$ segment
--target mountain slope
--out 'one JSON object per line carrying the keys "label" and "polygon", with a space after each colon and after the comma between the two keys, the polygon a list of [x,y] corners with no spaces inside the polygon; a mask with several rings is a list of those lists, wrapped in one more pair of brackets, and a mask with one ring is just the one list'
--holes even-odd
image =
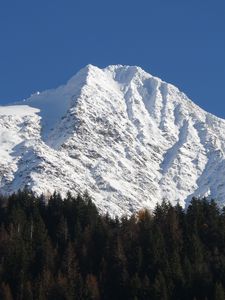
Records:
{"label": "mountain slope", "polygon": [[77,192],[87,190],[94,198],[97,205],[101,211],[116,215],[132,212],[143,207],[152,208],[165,197],[175,204],[178,200],[185,207],[193,196],[210,196],[215,198],[222,206],[225,202],[225,153],[225,121],[204,111],[192,102],[174,86],[148,74],[139,67],[121,66],[112,66],[102,69],[89,65],[69,80],[67,84],[56,89],[38,93],[14,106],[0,107],[0,151],[4,158],[0,165],[0,185],[2,193],[10,193],[27,185],[38,194],[51,194],[55,189],[63,194],[70,190]]}

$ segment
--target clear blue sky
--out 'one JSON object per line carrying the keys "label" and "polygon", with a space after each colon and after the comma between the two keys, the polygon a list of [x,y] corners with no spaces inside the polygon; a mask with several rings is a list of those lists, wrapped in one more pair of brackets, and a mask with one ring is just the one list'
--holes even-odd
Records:
{"label": "clear blue sky", "polygon": [[0,5],[0,104],[22,99],[30,95],[34,91],[52,88],[64,83],[81,68],[89,63],[102,67],[111,64],[120,64],[139,65],[150,73],[176,85],[190,97],[196,103],[208,111],[225,118],[225,0],[84,0],[1,0]]}

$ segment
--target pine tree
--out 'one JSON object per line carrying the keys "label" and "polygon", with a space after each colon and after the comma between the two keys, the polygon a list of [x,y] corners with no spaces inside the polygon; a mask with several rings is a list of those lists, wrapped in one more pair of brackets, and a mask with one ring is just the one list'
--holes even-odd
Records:
{"label": "pine tree", "polygon": [[32,285],[30,281],[26,282],[25,285],[23,295],[23,299],[26,300],[33,300],[33,296]]}
{"label": "pine tree", "polygon": [[215,284],[214,293],[214,300],[224,300],[225,298],[225,291],[221,283],[217,283]]}
{"label": "pine tree", "polygon": [[13,298],[10,286],[8,284],[3,282],[1,285],[1,299],[8,300],[13,300]]}
{"label": "pine tree", "polygon": [[165,278],[162,272],[159,270],[156,276],[153,287],[154,295],[155,299],[164,300],[170,299],[169,298],[169,293],[167,287]]}
{"label": "pine tree", "polygon": [[130,299],[134,299],[136,298],[138,299],[141,294],[141,292],[142,286],[141,281],[137,273],[130,279],[130,287],[129,289]]}
{"label": "pine tree", "polygon": [[100,294],[98,284],[97,277],[92,274],[88,274],[86,278],[86,295],[87,299],[94,300],[99,300],[100,298]]}
{"label": "pine tree", "polygon": [[71,243],[69,243],[63,257],[61,266],[61,270],[63,274],[64,274],[68,281],[68,285],[67,290],[68,288],[68,293],[71,299],[74,299],[81,297],[82,293],[82,285],[79,271],[78,260],[76,256],[75,250],[75,246]]}

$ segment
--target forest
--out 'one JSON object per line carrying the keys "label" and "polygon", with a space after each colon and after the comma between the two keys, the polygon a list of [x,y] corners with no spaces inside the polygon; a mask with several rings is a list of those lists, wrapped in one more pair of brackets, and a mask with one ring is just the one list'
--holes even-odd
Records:
{"label": "forest", "polygon": [[65,200],[57,192],[46,202],[43,196],[37,197],[31,192],[24,190],[7,197],[0,196],[0,299],[7,300],[73,300],[80,299],[129,300],[152,299],[167,300],[171,299],[178,300],[220,300],[225,299],[225,209],[220,209],[214,201],[193,198],[186,211],[178,203],[174,208],[169,202],[164,201],[151,212],[144,209],[129,217],[117,218],[113,219],[106,215],[101,215],[87,193],[73,197],[69,192]]}

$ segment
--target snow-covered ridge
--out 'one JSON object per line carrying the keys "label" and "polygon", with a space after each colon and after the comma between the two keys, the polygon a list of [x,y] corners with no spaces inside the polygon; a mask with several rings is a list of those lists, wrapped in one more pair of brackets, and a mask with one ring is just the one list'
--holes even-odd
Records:
{"label": "snow-covered ridge", "polygon": [[128,214],[143,207],[152,208],[165,197],[174,204],[178,201],[185,207],[193,196],[209,196],[217,199],[221,207],[225,202],[225,121],[203,111],[174,86],[163,81],[147,73],[139,67],[118,65],[100,69],[89,64],[63,85],[58,88],[34,94],[29,98],[15,105],[0,107],[0,153],[2,158],[0,164],[0,187],[2,193],[10,193],[27,185],[37,193],[49,195],[55,190],[64,194],[69,190],[75,193],[88,190],[100,210],[115,215]]}

